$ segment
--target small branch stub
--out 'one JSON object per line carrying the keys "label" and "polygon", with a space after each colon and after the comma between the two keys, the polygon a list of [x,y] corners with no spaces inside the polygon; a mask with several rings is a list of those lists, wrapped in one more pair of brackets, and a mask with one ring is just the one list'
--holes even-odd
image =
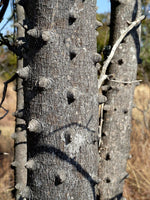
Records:
{"label": "small branch stub", "polygon": [[33,119],[29,122],[28,129],[30,132],[41,133],[42,131],[42,125],[38,120],[34,119]]}

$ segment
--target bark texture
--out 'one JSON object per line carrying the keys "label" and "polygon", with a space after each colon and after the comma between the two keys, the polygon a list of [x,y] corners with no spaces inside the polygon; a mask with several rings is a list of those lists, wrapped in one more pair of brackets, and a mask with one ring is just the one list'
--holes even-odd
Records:
{"label": "bark texture", "polygon": [[[136,27],[130,32],[119,46],[112,61],[112,63],[107,71],[107,75],[111,74],[111,79],[118,82],[108,81],[110,82],[105,83],[109,85],[109,90],[104,93],[108,99],[104,107],[104,120],[102,136],[102,141],[100,151],[101,155],[100,168],[100,173],[101,181],[99,185],[100,189],[100,199],[103,200],[123,199],[122,195],[123,191],[123,186],[124,180],[127,176],[126,167],[126,163],[128,158],[130,147],[131,119],[131,114],[133,102],[133,94],[135,86],[135,83],[132,83],[136,78],[138,59],[139,61],[139,27],[140,26]],[[116,0],[111,0],[111,19],[110,42],[111,46],[113,46],[115,42],[119,37],[123,30],[128,26],[127,21],[133,21],[140,16],[141,2],[140,0],[131,0],[133,1],[123,0],[118,1]],[[122,81],[131,82],[131,84],[126,83],[122,83]],[[121,81],[119,84],[119,80]]]}
{"label": "bark texture", "polygon": [[36,200],[42,199],[47,200],[73,200],[96,200],[98,197],[96,193],[95,187],[97,183],[98,169],[98,139],[97,134],[98,130],[98,104],[97,73],[95,65],[100,59],[99,55],[96,52],[95,22],[96,18],[96,0],[37,0],[35,1],[28,1],[24,4],[26,15],[26,20],[29,29],[27,32],[26,37],[29,48],[25,56],[26,58],[24,67],[29,66],[30,72],[28,80],[24,80],[25,108],[24,117],[28,125],[28,131],[27,135],[28,145],[28,161],[26,165],[28,169],[28,188],[27,193],[29,199]]}
{"label": "bark texture", "polygon": [[[17,81],[16,89],[17,93],[17,104],[16,111],[17,109],[16,116],[16,131],[14,135],[13,136],[15,140],[15,149],[14,154],[15,162],[14,160],[13,165],[15,168],[15,182],[16,196],[16,200],[20,200],[23,199],[22,194],[25,187],[27,183],[27,171],[25,167],[25,163],[27,162],[27,143],[26,130],[25,120],[20,118],[19,116],[22,112],[24,108],[24,99],[22,81],[23,83],[22,79],[18,78]],[[25,17],[23,7],[18,4],[17,4],[16,8],[17,12],[17,21],[22,24]],[[17,32],[17,36],[19,41],[21,41],[19,40],[25,36],[23,27],[19,26]],[[17,64],[18,68],[17,69],[19,70],[23,68],[23,59],[19,58]]]}

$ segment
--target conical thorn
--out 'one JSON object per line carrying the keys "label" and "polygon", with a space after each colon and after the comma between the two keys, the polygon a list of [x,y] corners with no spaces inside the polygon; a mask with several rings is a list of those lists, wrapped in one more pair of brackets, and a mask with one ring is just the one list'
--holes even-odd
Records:
{"label": "conical thorn", "polygon": [[20,69],[16,72],[20,78],[24,79],[28,79],[29,77],[30,72],[30,68],[31,67],[27,66],[25,67],[21,69]]}
{"label": "conical thorn", "polygon": [[30,161],[29,159],[25,165],[26,168],[30,170],[35,170],[36,168],[35,161],[31,159]]}
{"label": "conical thorn", "polygon": [[17,167],[18,163],[19,162],[15,161],[11,163],[12,168],[13,167]]}
{"label": "conical thorn", "polygon": [[102,94],[99,94],[99,104],[105,103],[107,101],[107,97]]}
{"label": "conical thorn", "polygon": [[28,129],[30,132],[41,133],[42,131],[42,125],[38,120],[34,119],[33,119],[29,122]]}
{"label": "conical thorn", "polygon": [[41,31],[36,28],[32,29],[31,29],[27,31],[27,34],[32,37],[37,39],[41,37]]}
{"label": "conical thorn", "polygon": [[103,26],[103,25],[100,21],[96,20],[95,25],[95,29],[99,29],[98,28]]}
{"label": "conical thorn", "polygon": [[100,54],[96,53],[94,53],[93,52],[92,59],[94,63],[95,64],[101,61],[102,58]]}
{"label": "conical thorn", "polygon": [[41,77],[39,79],[38,86],[43,89],[47,89],[51,88],[53,81],[51,78]]}

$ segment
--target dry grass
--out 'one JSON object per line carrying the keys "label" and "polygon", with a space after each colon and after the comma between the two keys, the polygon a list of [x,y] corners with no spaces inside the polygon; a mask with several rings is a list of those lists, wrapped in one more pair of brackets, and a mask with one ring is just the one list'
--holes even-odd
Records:
{"label": "dry grass", "polygon": [[[13,84],[10,84],[8,87],[6,98],[6,99],[3,105],[5,108],[9,110],[9,112],[5,118],[1,120],[0,121],[0,132],[1,130],[0,139],[0,153],[5,152],[9,153],[7,154],[9,155],[0,155],[0,200],[11,200],[13,199],[12,195],[12,191],[14,187],[14,178],[13,171],[10,166],[12,161],[13,161],[13,141],[10,136],[14,131],[15,118],[12,115],[12,114],[15,110],[16,98],[15,92],[13,90]],[[1,80],[0,83],[0,99],[2,98],[3,84]],[[0,115],[1,117],[4,113],[4,112],[0,107]]]}
{"label": "dry grass", "polygon": [[7,136],[0,135],[0,152],[6,152],[9,154],[7,155],[1,155],[0,158],[0,200],[12,200],[12,196],[11,191],[13,190],[14,184],[14,178],[13,171],[10,167],[10,163],[12,162],[13,158],[13,141]]}
{"label": "dry grass", "polygon": [[127,166],[127,170],[129,174],[129,178],[126,181],[124,189],[124,194],[127,199],[128,200],[150,200],[150,146],[150,87],[147,85],[141,84],[143,85],[138,86],[135,91],[135,103],[136,107],[133,110],[133,115],[132,113],[133,118],[132,125],[133,125],[131,137],[131,152],[132,158],[128,161]]}
{"label": "dry grass", "polygon": [[[0,121],[0,129],[1,127],[1,126],[10,127],[14,127],[15,121],[14,122],[15,118],[12,115],[13,112],[15,112],[16,104],[15,106],[16,102],[16,92],[13,91],[13,86],[14,88],[13,84],[9,84],[7,90],[6,96],[6,100],[4,101],[3,106],[5,108],[9,111],[6,117],[1,120]],[[0,101],[2,97],[3,87],[3,83],[0,79]],[[1,107],[0,110],[0,117],[4,115],[2,114],[5,114],[4,110]]]}

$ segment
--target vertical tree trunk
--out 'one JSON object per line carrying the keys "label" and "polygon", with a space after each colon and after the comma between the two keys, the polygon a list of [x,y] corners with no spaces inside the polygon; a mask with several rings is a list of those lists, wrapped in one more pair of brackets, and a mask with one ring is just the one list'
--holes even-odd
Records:
{"label": "vertical tree trunk", "polygon": [[[131,82],[136,79],[137,68],[139,56],[139,27],[135,27],[126,37],[122,43],[119,46],[112,61],[112,63],[107,71],[107,74],[111,74],[113,81],[108,81],[109,89],[105,94],[108,99],[104,108],[104,120],[102,138],[101,151],[100,174],[101,180],[100,185],[101,200],[112,199],[121,199],[122,197],[124,179],[127,177],[126,168],[126,162],[128,158],[130,145],[131,121],[131,114],[133,102],[133,94],[135,86],[135,83]],[[110,43],[112,47],[120,35],[125,29],[128,25],[127,21],[133,21],[140,16],[141,12],[141,0],[131,0],[133,1],[123,0],[118,1],[116,0],[111,0],[111,20],[110,39]]]}
{"label": "vertical tree trunk", "polygon": [[25,110],[24,117],[28,125],[27,139],[28,143],[28,162],[25,164],[28,169],[28,175],[29,199],[35,200],[43,199],[48,200],[67,200],[76,199],[97,200],[95,188],[97,183],[98,169],[98,139],[97,135],[98,121],[97,74],[95,64],[100,60],[100,56],[96,52],[96,38],[95,33],[96,11],[96,0],[66,0],[62,1],[58,0],[37,0],[35,1],[26,1],[25,5],[26,19],[29,29],[26,34],[26,38],[29,46],[29,50],[26,54],[25,65],[24,67],[28,66],[30,71],[28,80],[24,80],[25,106]]}
{"label": "vertical tree trunk", "polygon": [[[26,139],[27,141],[25,126],[25,120],[18,117],[24,108],[24,99],[23,90],[22,79],[18,78],[17,81],[16,92],[17,90],[17,102],[16,111],[17,109],[16,116],[16,131],[14,135],[15,143],[15,153],[14,158],[15,156],[15,160],[12,164],[15,168],[15,180],[16,196],[16,200],[20,200],[24,197],[22,197],[23,191],[27,183],[27,171],[25,167],[25,163],[27,162],[27,148]],[[25,17],[23,7],[18,4],[16,6],[17,14],[17,19],[18,23],[23,24],[23,21]],[[17,35],[19,42],[20,40],[20,39],[24,37],[24,28],[20,26],[18,26]],[[18,68],[17,69],[19,70],[23,68],[23,59],[19,58],[17,64]]]}

